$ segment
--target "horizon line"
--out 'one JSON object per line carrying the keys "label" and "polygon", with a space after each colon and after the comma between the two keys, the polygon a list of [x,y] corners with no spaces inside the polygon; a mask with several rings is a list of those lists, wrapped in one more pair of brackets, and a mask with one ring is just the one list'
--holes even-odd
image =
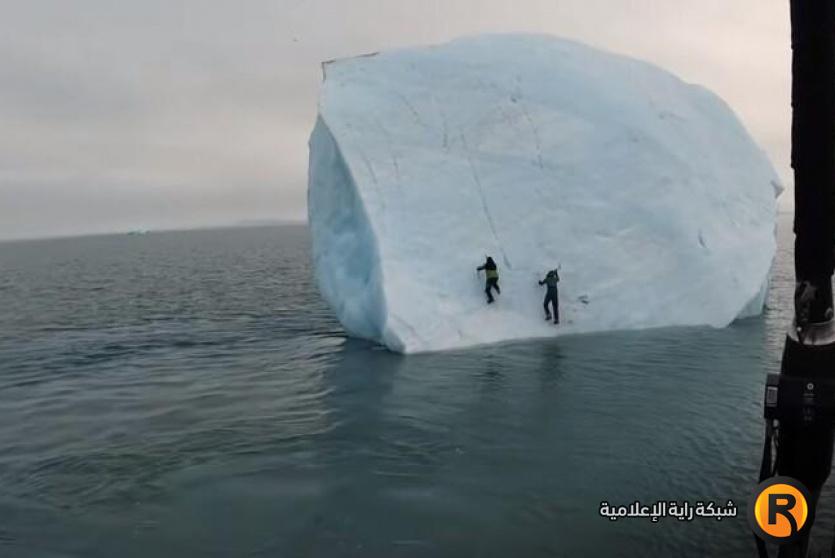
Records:
{"label": "horizon line", "polygon": [[229,229],[256,228],[307,225],[307,219],[288,219],[272,220],[266,219],[264,220],[252,220],[252,222],[242,222],[222,224],[213,224],[177,227],[130,229],[121,229],[99,232],[84,232],[64,234],[46,234],[42,236],[10,237],[0,239],[0,244],[8,243],[85,238],[109,236],[127,236],[142,230],[142,234],[149,234],[216,230]]}

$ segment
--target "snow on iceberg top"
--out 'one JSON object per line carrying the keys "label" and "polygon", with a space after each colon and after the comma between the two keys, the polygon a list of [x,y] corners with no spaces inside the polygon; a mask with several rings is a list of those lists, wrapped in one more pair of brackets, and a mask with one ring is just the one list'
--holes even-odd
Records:
{"label": "snow on iceberg top", "polygon": [[[565,333],[677,325],[725,326],[737,317],[761,312],[775,245],[775,197],[780,188],[772,166],[725,103],[715,95],[646,63],[548,36],[502,35],[462,39],[440,46],[400,50],[326,63],[317,124],[310,139],[309,212],[315,273],[320,290],[349,334],[377,341],[398,352],[417,352]],[[544,321],[542,277],[560,263],[560,305],[563,322],[558,328]],[[487,254],[498,262],[501,292],[494,305],[486,305],[483,274],[475,273]]]}

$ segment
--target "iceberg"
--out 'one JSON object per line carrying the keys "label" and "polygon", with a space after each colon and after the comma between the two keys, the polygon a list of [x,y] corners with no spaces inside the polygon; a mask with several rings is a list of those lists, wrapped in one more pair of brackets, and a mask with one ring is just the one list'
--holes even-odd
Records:
{"label": "iceberg", "polygon": [[[443,45],[405,49],[324,63],[318,117],[310,139],[308,206],[314,273],[320,291],[349,335],[376,341],[393,351],[407,353],[442,350],[519,339],[608,330],[693,325],[725,326],[738,318],[762,313],[775,251],[776,198],[782,188],[772,166],[729,107],[718,96],[650,64],[554,37],[535,35],[490,35],[460,39]],[[560,327],[544,321],[542,279],[546,271],[560,265]],[[498,263],[501,291],[494,304],[486,304],[483,275],[475,271],[488,254]]]}

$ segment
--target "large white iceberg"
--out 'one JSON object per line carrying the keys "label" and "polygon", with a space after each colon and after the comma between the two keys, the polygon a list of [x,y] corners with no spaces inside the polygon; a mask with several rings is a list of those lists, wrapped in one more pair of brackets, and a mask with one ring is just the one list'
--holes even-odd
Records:
{"label": "large white iceberg", "polygon": [[[781,186],[769,161],[722,99],[700,86],[689,84],[647,63],[548,36],[502,35],[462,39],[440,46],[400,50],[326,63],[317,123],[311,137],[308,202],[315,275],[320,291],[350,335],[374,340],[397,352],[431,351],[515,339],[594,331],[677,325],[725,326],[738,317],[761,313],[775,250],[775,199]],[[561,264],[560,303],[563,324],[556,327],[543,319],[544,288],[538,285],[546,270]],[[489,254],[499,265],[501,293],[494,305],[485,304],[484,277],[475,271]]]}

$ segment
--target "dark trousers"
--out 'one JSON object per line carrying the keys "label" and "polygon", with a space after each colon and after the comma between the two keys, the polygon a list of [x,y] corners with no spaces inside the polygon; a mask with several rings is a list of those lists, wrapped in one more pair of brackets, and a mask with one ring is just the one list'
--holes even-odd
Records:
{"label": "dark trousers", "polygon": [[497,294],[500,294],[500,289],[498,283],[498,278],[487,278],[486,283],[485,292],[487,296],[488,303],[493,302],[494,298],[492,295],[491,291],[494,287]]}
{"label": "dark trousers", "polygon": [[549,303],[553,308],[553,316],[555,323],[559,322],[558,292],[555,288],[552,292],[552,290],[549,289],[546,294],[543,305],[547,316],[552,314],[549,310]]}

